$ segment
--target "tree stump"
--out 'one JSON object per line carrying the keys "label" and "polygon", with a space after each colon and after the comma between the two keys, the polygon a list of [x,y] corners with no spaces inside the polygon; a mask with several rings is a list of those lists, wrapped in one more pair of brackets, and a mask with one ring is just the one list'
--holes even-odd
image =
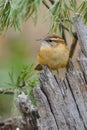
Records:
{"label": "tree stump", "polygon": [[84,24],[83,20],[76,17],[74,17],[74,26],[77,33],[78,39],[81,47],[81,51],[79,56],[77,60],[81,69],[81,71],[76,70],[71,60],[70,60],[68,68],[68,70],[63,81],[57,76],[53,74],[49,68],[45,66],[43,66],[43,70],[44,70],[40,75],[40,82],[41,84],[39,88],[35,87],[34,90],[35,97],[37,102],[37,106],[39,115],[40,116],[39,121],[40,127],[39,125],[39,130],[87,130],[87,28]]}

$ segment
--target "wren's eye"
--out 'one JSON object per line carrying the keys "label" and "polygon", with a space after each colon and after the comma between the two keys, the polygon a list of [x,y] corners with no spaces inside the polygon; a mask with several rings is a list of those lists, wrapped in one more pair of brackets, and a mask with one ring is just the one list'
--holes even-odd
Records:
{"label": "wren's eye", "polygon": [[52,42],[52,40],[50,39],[48,40],[46,41],[48,42]]}

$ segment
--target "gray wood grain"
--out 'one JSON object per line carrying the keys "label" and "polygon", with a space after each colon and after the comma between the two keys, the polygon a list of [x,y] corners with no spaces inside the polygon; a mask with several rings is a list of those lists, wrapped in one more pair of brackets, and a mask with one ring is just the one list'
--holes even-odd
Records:
{"label": "gray wood grain", "polygon": [[49,106],[49,102],[48,102],[46,97],[43,92],[42,92],[40,88],[35,87],[34,90],[35,97],[37,101],[37,105],[38,111],[40,116],[39,123],[40,124],[38,128],[40,130],[58,130],[58,128],[53,115]]}
{"label": "gray wood grain", "polygon": [[69,73],[67,73],[67,79],[69,83],[70,88],[73,95],[74,101],[77,107],[79,113],[80,119],[81,117],[84,123],[85,128],[87,128],[87,112],[84,102],[84,98],[83,98],[81,90],[79,84],[76,72],[74,68],[74,66],[71,67],[73,67],[72,70],[74,71],[69,71]]}
{"label": "gray wood grain", "polygon": [[[42,84],[41,88],[42,86],[42,89],[47,97],[48,100],[50,104],[50,106],[54,115],[55,119],[57,123],[57,125],[59,129],[60,130],[69,130],[69,128],[68,128],[66,120],[63,113],[64,109],[64,107],[63,96],[62,96],[60,88],[57,83],[53,75],[49,69],[47,68],[49,67],[44,66],[44,73],[41,74],[40,79]],[[43,80],[45,76],[45,80],[43,82]]]}
{"label": "gray wood grain", "polygon": [[85,55],[87,58],[87,26],[85,25],[84,24],[83,18],[82,17],[78,17],[77,15],[73,18],[73,22],[75,29],[76,30],[79,41],[81,48],[82,51]]}
{"label": "gray wood grain", "polygon": [[84,128],[85,130],[84,125],[80,117],[76,104],[73,98],[72,92],[71,92],[69,84],[66,77],[65,78],[63,82],[63,85],[65,89],[65,96],[64,101],[66,105],[66,107],[68,111],[70,117],[69,120],[70,130],[74,130],[72,129],[79,130],[84,130]]}

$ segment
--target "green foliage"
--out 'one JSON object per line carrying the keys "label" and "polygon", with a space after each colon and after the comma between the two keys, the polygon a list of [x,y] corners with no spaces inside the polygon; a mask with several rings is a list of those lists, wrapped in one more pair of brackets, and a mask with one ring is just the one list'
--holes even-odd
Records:
{"label": "green foliage", "polygon": [[[35,21],[37,20],[37,16],[39,9],[40,4],[41,6],[42,1],[44,2],[43,3],[47,1],[43,0],[17,0],[18,1],[12,0],[0,0],[0,30],[2,31],[6,29],[7,29],[12,26],[17,30],[21,30],[21,24],[31,16],[34,20]],[[49,9],[50,15],[51,13],[52,23],[50,29],[51,31],[55,32],[59,29],[62,34],[64,27],[68,29],[69,32],[73,31],[72,30],[72,23],[73,25],[71,13],[74,14],[76,13],[84,15],[83,16],[86,24],[87,20],[87,0],[83,1],[79,7],[77,6],[78,0],[56,0],[54,3]]]}
{"label": "green foliage", "polygon": [[77,2],[79,1],[73,0],[57,0],[54,4],[50,9],[51,16],[52,20],[51,29],[52,31],[57,32],[58,28],[60,31],[62,35],[62,33],[64,28],[65,28],[71,33],[72,33],[72,29],[73,21],[72,16],[74,16],[76,12],[77,13],[79,14],[77,15],[81,15],[81,13],[84,17],[85,22],[87,22],[87,0],[83,1],[81,5],[80,6],[80,7],[77,6]]}
{"label": "green foliage", "polygon": [[[70,30],[72,26],[71,27],[72,23],[72,20],[70,16],[70,11],[73,10],[73,7],[75,10],[76,6],[75,8],[73,4],[70,0],[70,5],[67,5],[69,4],[65,1],[67,0],[57,0],[54,4],[50,9],[52,20],[51,31],[52,29],[55,33],[58,29],[58,28],[62,31],[63,26],[61,25],[68,26],[69,30]],[[71,8],[69,8],[70,6],[71,4]]]}
{"label": "green foliage", "polygon": [[21,23],[22,23],[26,20],[33,14],[33,15],[36,19],[37,16],[37,14],[39,7],[39,6],[41,2],[41,0],[25,0],[27,1],[23,0],[16,0],[18,1],[12,0],[0,0],[0,31],[2,31],[8,28],[9,27],[14,26],[15,29],[21,30]]}
{"label": "green foliage", "polygon": [[33,65],[29,65],[31,66],[24,66],[20,73],[16,76],[15,76],[13,71],[9,72],[10,81],[12,82],[8,83],[9,87],[8,90],[9,88],[13,90],[15,90],[13,91],[17,93],[14,95],[17,95],[21,92],[23,91],[24,92],[28,95],[29,95],[29,96],[32,101],[34,105],[35,103],[35,101],[33,93],[33,87],[40,85],[39,84],[38,72],[35,72],[33,68]]}
{"label": "green foliage", "polygon": [[85,0],[85,2],[84,0],[78,9],[78,13],[82,15],[84,18],[85,23],[87,23],[87,0]]}

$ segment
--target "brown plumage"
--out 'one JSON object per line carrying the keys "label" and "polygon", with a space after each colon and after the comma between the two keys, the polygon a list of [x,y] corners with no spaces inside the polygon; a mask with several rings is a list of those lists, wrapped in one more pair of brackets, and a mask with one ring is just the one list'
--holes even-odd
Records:
{"label": "brown plumage", "polygon": [[54,35],[49,35],[46,37],[42,39],[39,39],[40,43],[41,41],[41,46],[39,51],[38,54],[37,58],[39,63],[39,65],[37,65],[35,69],[39,70],[43,69],[41,67],[41,65],[46,65],[53,70],[58,70],[60,68],[66,67],[67,64],[69,59],[69,50],[63,39],[57,35],[53,34]]}

